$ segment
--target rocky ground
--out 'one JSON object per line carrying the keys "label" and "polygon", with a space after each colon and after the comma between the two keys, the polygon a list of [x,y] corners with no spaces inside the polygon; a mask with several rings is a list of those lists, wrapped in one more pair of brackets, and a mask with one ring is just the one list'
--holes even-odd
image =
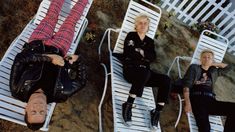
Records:
{"label": "rocky ground", "polygon": [[[75,132],[98,132],[98,105],[103,91],[104,77],[103,70],[98,61],[97,47],[102,36],[106,28],[112,27],[115,28],[120,27],[122,23],[128,3],[126,0],[94,0],[93,4],[88,15],[89,25],[79,46],[78,51],[86,58],[85,62],[88,70],[88,82],[85,88],[76,94],[67,101],[65,103],[57,104],[50,125],[50,131],[53,132],[55,131],[60,132],[68,131]],[[155,49],[157,53],[158,59],[153,63],[152,68],[162,73],[166,73],[175,56],[180,55],[184,55],[188,56],[192,55],[194,49],[199,35],[173,17],[169,17],[167,12],[163,11],[163,15],[161,19],[158,31],[158,36],[155,40],[156,45]],[[0,52],[1,58],[9,45],[22,30],[35,13],[41,0],[1,0],[0,3],[1,6],[0,11],[0,30],[1,38],[0,42],[1,48]],[[169,102],[162,113],[161,120],[161,127],[164,132],[187,132],[188,128],[187,121],[184,114],[179,125],[175,130],[174,125],[177,117],[178,107],[178,102],[174,99],[170,97]],[[235,71],[233,70],[226,76],[219,79],[216,84],[217,85],[216,90],[218,94],[218,99],[222,100],[235,102],[235,89],[233,88],[235,83]],[[110,86],[108,89],[103,108],[103,123],[105,132],[109,132],[113,131],[112,104]],[[26,127],[22,126],[2,120],[0,120],[0,125],[1,131],[23,131],[30,131]],[[225,62],[234,64],[234,56],[226,54],[225,58]],[[91,31],[95,36],[94,41],[87,41],[87,37],[86,33],[90,33]],[[171,74],[172,79],[177,78],[175,68]],[[188,63],[182,62],[182,69],[186,69]],[[108,65],[107,57],[103,56],[105,61]],[[104,50],[104,55],[107,55],[107,51]],[[165,25],[169,26],[165,29]]]}

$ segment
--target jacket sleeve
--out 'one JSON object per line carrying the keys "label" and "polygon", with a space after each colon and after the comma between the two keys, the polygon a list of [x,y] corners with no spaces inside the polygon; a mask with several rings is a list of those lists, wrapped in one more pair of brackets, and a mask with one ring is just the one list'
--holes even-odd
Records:
{"label": "jacket sleeve", "polygon": [[65,66],[60,68],[60,71],[57,77],[57,80],[55,88],[54,97],[53,97],[55,102],[63,102],[67,100],[68,98],[80,90],[85,87],[87,80],[87,75],[85,65],[80,55],[79,59],[72,64],[65,60]]}
{"label": "jacket sleeve", "polygon": [[155,49],[154,46],[154,42],[151,38],[151,41],[146,47],[144,50],[145,57],[144,58],[146,61],[151,62],[155,59],[156,59],[156,53],[154,49]]}
{"label": "jacket sleeve", "polygon": [[[79,56],[79,59],[72,64],[71,66],[70,78],[74,79],[76,82],[80,84],[82,88],[86,85],[87,79],[87,74],[86,67],[83,60],[82,56]],[[74,71],[75,75],[76,76],[72,77],[72,73],[71,72]]]}
{"label": "jacket sleeve", "polygon": [[195,64],[191,64],[189,68],[187,70],[185,75],[183,79],[183,87],[185,88],[186,87],[191,88],[193,85],[195,79],[196,73],[196,68],[195,70],[196,66]]}
{"label": "jacket sleeve", "polygon": [[65,62],[67,63],[70,70],[69,69],[68,75],[71,81],[71,87],[70,91],[68,91],[67,95],[71,96],[78,91],[79,91],[83,88],[85,87],[87,80],[87,73],[85,64],[84,64],[82,56],[79,56],[79,59],[72,64],[68,63],[70,62]]}
{"label": "jacket sleeve", "polygon": [[17,55],[14,61],[17,63],[25,64],[29,63],[40,62],[51,62],[52,60],[51,58],[42,54],[36,54],[24,53],[21,53],[17,54]]}
{"label": "jacket sleeve", "polygon": [[231,65],[228,65],[224,68],[218,68],[217,72],[218,76],[224,75],[229,72],[232,68]]}

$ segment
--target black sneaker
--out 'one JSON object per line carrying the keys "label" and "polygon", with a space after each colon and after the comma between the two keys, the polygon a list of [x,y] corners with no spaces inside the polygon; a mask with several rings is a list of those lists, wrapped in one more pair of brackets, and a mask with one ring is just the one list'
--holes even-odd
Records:
{"label": "black sneaker", "polygon": [[158,129],[158,124],[160,116],[160,111],[158,111],[155,109],[154,109],[150,111],[150,118],[151,116],[150,127],[153,129]]}
{"label": "black sneaker", "polygon": [[127,102],[126,102],[122,104],[122,117],[125,125],[130,126],[131,125],[131,121],[132,111],[131,112],[132,108],[132,104]]}

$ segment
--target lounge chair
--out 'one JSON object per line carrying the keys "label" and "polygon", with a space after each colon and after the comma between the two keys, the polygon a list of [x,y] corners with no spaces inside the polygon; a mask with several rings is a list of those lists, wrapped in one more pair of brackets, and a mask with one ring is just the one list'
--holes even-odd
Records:
{"label": "lounge chair", "polygon": [[[99,55],[101,55],[101,47],[106,36],[108,33],[108,42],[110,62],[110,73],[107,73],[107,69],[103,63],[100,64],[105,68],[105,84],[102,98],[99,107],[99,123],[100,132],[102,132],[102,128],[101,109],[103,101],[106,91],[108,79],[108,76],[111,75],[112,98],[113,108],[114,131],[122,132],[126,131],[130,132],[147,131],[152,131],[149,126],[150,120],[149,110],[155,108],[155,103],[152,88],[148,87],[145,88],[142,98],[137,98],[134,103],[135,107],[132,110],[133,114],[132,119],[132,125],[129,127],[125,126],[122,121],[121,106],[126,100],[129,94],[129,89],[130,91],[131,84],[126,81],[123,77],[122,68],[122,64],[119,59],[113,56],[113,53],[123,53],[123,46],[124,40],[128,32],[134,31],[134,26],[135,18],[142,13],[146,14],[150,17],[151,21],[149,31],[147,34],[150,38],[154,38],[160,20],[161,14],[161,9],[155,5],[151,3],[144,0],[137,2],[130,0],[130,1],[121,29],[107,29],[100,43],[99,50]],[[111,31],[120,32],[116,42],[115,46],[113,50],[111,49],[110,36]],[[158,125],[159,129],[155,131],[160,131],[160,125]]]}
{"label": "lounge chair", "polygon": [[[178,56],[175,58],[168,71],[168,76],[175,62],[176,63],[177,63],[179,77],[182,78],[181,73],[181,71],[179,61],[180,59],[183,60],[191,61],[190,65],[191,64],[200,64],[200,55],[201,51],[205,49],[209,49],[213,51],[215,53],[215,57],[214,57],[216,62],[222,62],[223,59],[227,49],[229,43],[227,38],[224,37],[208,30],[204,30],[201,34],[192,58],[190,57],[182,56]],[[223,132],[223,125],[220,116],[214,116],[210,115],[209,118],[211,126],[211,130],[214,132],[214,131],[219,132]],[[194,118],[193,113],[187,113],[188,120],[190,129],[190,132],[197,132],[198,130],[195,119]],[[179,120],[181,116],[182,110],[182,103],[183,99],[182,99],[179,94],[178,97],[180,104],[180,109],[178,118],[176,122],[175,127],[178,125]]]}
{"label": "lounge chair", "polygon": [[[24,119],[25,109],[26,103],[20,101],[12,97],[11,94],[9,87],[9,81],[11,68],[15,57],[17,53],[21,52],[23,46],[28,40],[31,34],[36,27],[45,16],[50,4],[50,0],[43,0],[40,5],[40,6],[36,15],[27,25],[19,36],[13,41],[0,62],[0,118],[15,123],[26,126],[26,122],[25,124]],[[73,42],[67,54],[71,54],[75,53],[77,47],[83,33],[88,23],[87,19],[85,18],[93,1],[94,0],[89,0],[88,4],[87,4],[82,16],[78,22],[77,23],[74,37]],[[58,30],[60,26],[63,22],[68,14],[70,10],[77,0],[66,0],[66,4],[63,5],[62,11],[59,17],[59,19],[55,32]],[[44,125],[40,130],[44,131],[48,131],[49,127],[49,123],[54,109],[56,104],[57,103],[49,103],[47,109],[47,115],[46,120]]]}

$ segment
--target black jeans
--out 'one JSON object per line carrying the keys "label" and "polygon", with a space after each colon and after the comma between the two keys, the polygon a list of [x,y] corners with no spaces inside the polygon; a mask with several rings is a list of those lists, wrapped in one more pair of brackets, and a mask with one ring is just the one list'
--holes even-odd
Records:
{"label": "black jeans", "polygon": [[235,103],[225,102],[217,101],[213,98],[208,96],[200,95],[192,95],[191,97],[190,95],[191,104],[193,113],[195,117],[197,125],[199,129],[199,132],[210,132],[210,126],[209,119],[209,115],[218,115],[227,116],[226,122],[225,125],[224,132],[234,132],[235,130]]}
{"label": "black jeans", "polygon": [[171,85],[171,80],[168,76],[163,74],[159,74],[154,72],[148,68],[138,67],[126,67],[128,68],[124,68],[123,73],[125,78],[128,82],[132,83],[132,86],[129,93],[137,95],[139,97],[141,97],[143,93],[144,87],[144,86],[151,87],[159,87],[157,98],[157,102],[166,102],[168,97]]}

